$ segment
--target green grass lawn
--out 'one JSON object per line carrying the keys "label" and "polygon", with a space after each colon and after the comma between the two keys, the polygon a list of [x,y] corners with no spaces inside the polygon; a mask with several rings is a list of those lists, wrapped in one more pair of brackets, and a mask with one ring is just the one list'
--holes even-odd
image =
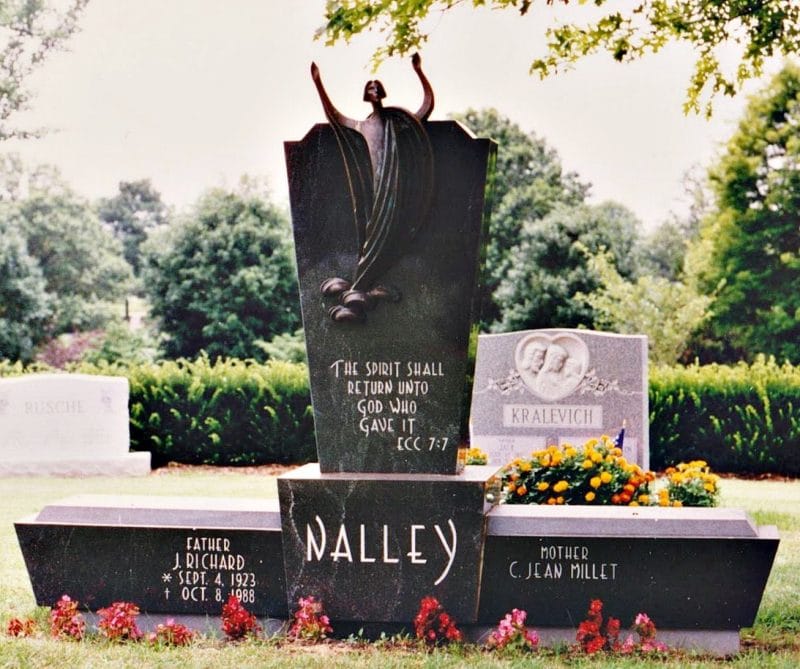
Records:
{"label": "green grass lawn", "polygon": [[134,494],[172,496],[276,497],[275,479],[267,475],[185,470],[167,474],[155,474],[142,478],[0,478],[2,501],[0,520],[0,667],[207,667],[211,668],[299,666],[318,667],[548,667],[760,667],[800,667],[800,482],[724,480],[722,486],[722,505],[747,508],[758,524],[777,524],[781,535],[781,545],[754,628],[742,632],[744,650],[737,657],[724,661],[686,655],[665,660],[658,659],[578,657],[565,651],[546,651],[531,658],[522,655],[500,657],[472,648],[425,652],[419,649],[389,649],[373,644],[343,643],[306,647],[265,641],[231,645],[215,639],[202,639],[188,649],[155,649],[142,645],[113,645],[99,640],[77,643],[52,641],[44,636],[16,640],[3,634],[9,618],[36,615],[39,620],[46,621],[46,609],[36,609],[12,522],[39,511],[45,504],[74,494]]}

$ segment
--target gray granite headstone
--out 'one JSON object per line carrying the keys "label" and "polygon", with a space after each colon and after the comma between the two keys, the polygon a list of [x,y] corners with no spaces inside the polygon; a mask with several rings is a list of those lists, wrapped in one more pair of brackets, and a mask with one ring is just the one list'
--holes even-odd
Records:
{"label": "gray granite headstone", "polygon": [[0,475],[147,475],[150,471],[150,452],[129,453],[128,379],[121,377],[69,374],[36,374],[0,380]]}
{"label": "gray granite headstone", "polygon": [[578,445],[587,439],[605,434],[616,438],[624,422],[626,427],[622,449],[626,458],[645,468],[649,465],[647,338],[640,335],[622,335],[583,330],[543,329],[479,336],[471,415],[472,444],[486,451],[492,464],[503,465],[517,457],[528,456],[531,451],[566,442]]}

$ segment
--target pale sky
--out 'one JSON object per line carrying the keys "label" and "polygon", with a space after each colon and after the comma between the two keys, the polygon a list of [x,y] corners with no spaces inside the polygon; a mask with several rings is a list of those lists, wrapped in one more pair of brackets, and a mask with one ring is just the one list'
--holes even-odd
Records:
{"label": "pale sky", "polygon": [[[308,71],[311,60],[316,60],[333,102],[350,117],[365,117],[370,108],[360,99],[364,81],[372,76],[368,61],[378,36],[362,36],[330,48],[312,37],[323,21],[324,0],[92,0],[67,53],[53,55],[31,80],[37,95],[25,123],[59,129],[42,139],[6,143],[4,150],[19,152],[28,163],[55,163],[75,190],[90,198],[114,195],[119,181],[150,178],[166,202],[180,208],[192,203],[207,187],[236,184],[241,174],[267,177],[275,199],[285,204],[287,193],[282,141],[299,139],[324,116]],[[559,152],[564,166],[592,184],[592,202],[614,199],[632,209],[649,228],[663,221],[671,210],[682,211],[682,176],[693,165],[707,166],[733,131],[746,99],[719,99],[713,119],[683,115],[682,104],[693,60],[688,48],[669,47],[659,55],[634,64],[620,65],[604,54],[578,63],[574,71],[543,81],[527,73],[531,59],[543,53],[543,30],[558,16],[586,16],[593,8],[571,3],[568,8],[550,7],[539,0],[524,19],[513,11],[455,10],[433,18],[434,33],[420,55],[437,97],[433,120],[470,108],[494,107],[528,131],[533,131]],[[376,73],[388,90],[387,104],[417,109],[422,93],[408,59],[392,59]]]}

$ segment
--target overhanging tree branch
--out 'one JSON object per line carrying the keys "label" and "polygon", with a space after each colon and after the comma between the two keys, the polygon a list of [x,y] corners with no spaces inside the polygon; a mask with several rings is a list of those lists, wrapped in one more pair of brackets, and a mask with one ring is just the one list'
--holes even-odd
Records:
{"label": "overhanging tree branch", "polygon": [[[619,3],[606,0],[591,0],[593,5],[609,9],[601,18],[589,24],[570,23],[552,27],[546,30],[547,54],[532,61],[530,71],[545,77],[566,69],[583,57],[605,50],[618,62],[632,61],[660,50],[669,42],[685,42],[698,52],[688,85],[685,106],[686,111],[711,113],[713,101],[718,94],[733,95],[740,90],[744,82],[761,74],[765,59],[777,55],[789,56],[800,52],[800,3],[795,0],[642,0],[619,9]],[[423,25],[423,20],[435,11],[443,13],[458,5],[471,4],[472,8],[513,9],[525,15],[533,0],[328,0],[325,17],[326,23],[317,33],[330,44],[349,39],[362,32],[376,30],[385,35],[384,43],[373,55],[374,66],[390,56],[407,54],[420,48],[430,37]],[[725,72],[718,56],[719,48],[731,44],[739,48],[738,62],[731,73]],[[579,5],[589,4],[589,0],[578,0]],[[545,0],[549,6],[555,0]],[[557,0],[566,4],[570,0]]]}
{"label": "overhanging tree branch", "polygon": [[28,108],[32,93],[25,87],[25,80],[45,59],[50,52],[61,49],[78,28],[78,21],[89,0],[71,0],[64,2],[41,0],[12,0],[0,3],[0,141],[12,138],[25,138],[39,135],[39,130],[27,130],[14,127],[9,120],[16,112]]}

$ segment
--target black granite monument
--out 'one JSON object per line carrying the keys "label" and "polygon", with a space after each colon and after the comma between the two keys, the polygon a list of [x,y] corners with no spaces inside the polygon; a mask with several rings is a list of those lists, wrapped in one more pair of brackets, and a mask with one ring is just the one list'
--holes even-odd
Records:
{"label": "black granite monument", "polygon": [[275,500],[186,498],[87,495],[70,498],[46,506],[37,516],[14,523],[38,605],[51,605],[66,593],[93,611],[120,600],[135,602],[145,613],[218,617],[223,603],[233,593],[255,614],[272,618],[287,617],[280,520]]}
{"label": "black granite monument", "polygon": [[488,139],[477,139],[455,121],[427,122],[434,98],[417,58],[414,63],[425,92],[422,109],[416,115],[373,101],[373,113],[362,123],[343,118],[330,104],[316,69],[312,70],[330,123],[313,127],[303,140],[285,144],[303,317],[308,355],[319,460],[321,472],[435,473],[456,474],[461,468],[457,453],[465,443],[477,331],[472,327],[486,207],[486,176],[494,160],[495,144]]}
{"label": "black granite monument", "polygon": [[280,478],[279,489],[289,603],[309,594],[321,596],[333,620],[409,623],[425,595],[438,595],[463,622],[476,621],[487,504],[485,496],[492,471],[487,468],[462,473],[476,335],[473,323],[487,205],[487,172],[493,164],[495,145],[488,139],[477,139],[456,122],[428,122],[433,106],[432,90],[417,56],[411,61],[423,87],[423,103],[416,113],[382,105],[386,93],[381,82],[368,81],[363,95],[373,110],[364,122],[345,118],[329,100],[316,65],[311,70],[329,124],[315,126],[302,141],[285,144],[303,317],[307,345],[319,462]]}

